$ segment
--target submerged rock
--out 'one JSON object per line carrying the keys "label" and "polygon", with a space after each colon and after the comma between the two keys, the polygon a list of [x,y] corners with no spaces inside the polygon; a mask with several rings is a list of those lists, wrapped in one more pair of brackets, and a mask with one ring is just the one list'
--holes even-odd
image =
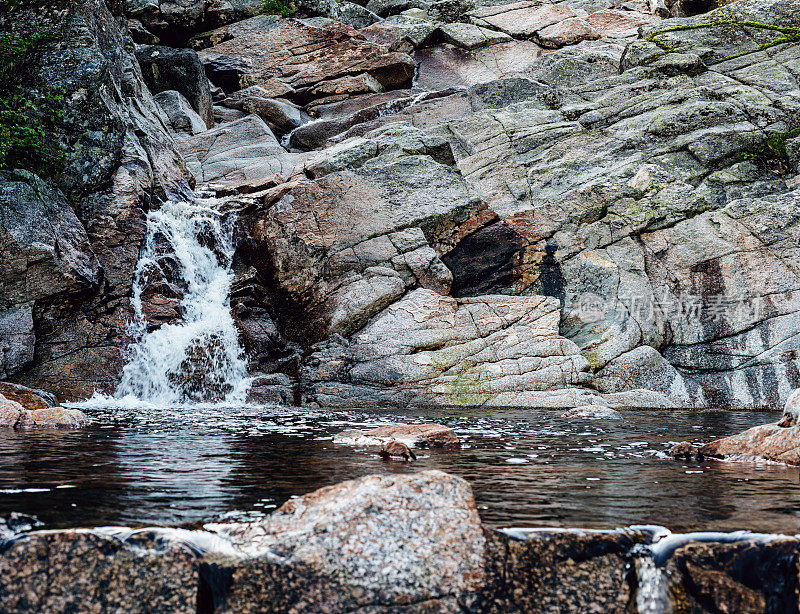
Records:
{"label": "submerged rock", "polygon": [[405,461],[416,460],[417,458],[413,451],[404,443],[397,441],[390,441],[382,444],[379,454],[385,461],[395,457],[401,458]]}
{"label": "submerged rock", "polygon": [[751,428],[741,433],[707,443],[699,448],[701,453],[710,457],[737,460],[763,460],[780,462],[792,465],[800,465],[800,426],[781,427],[776,424],[768,424]]}
{"label": "submerged rock", "polygon": [[448,427],[437,424],[397,424],[366,430],[347,430],[333,436],[333,443],[357,446],[381,446],[387,442],[394,441],[400,442],[411,448],[455,448],[460,447],[460,442],[454,431]]}
{"label": "submerged rock", "polygon": [[622,419],[622,415],[617,411],[609,407],[597,405],[587,405],[576,407],[563,412],[562,416],[569,419],[609,419],[613,420]]}
{"label": "submerged rock", "polygon": [[683,441],[673,446],[670,453],[676,460],[699,461],[704,460],[704,455],[697,446],[694,445],[687,441]]}

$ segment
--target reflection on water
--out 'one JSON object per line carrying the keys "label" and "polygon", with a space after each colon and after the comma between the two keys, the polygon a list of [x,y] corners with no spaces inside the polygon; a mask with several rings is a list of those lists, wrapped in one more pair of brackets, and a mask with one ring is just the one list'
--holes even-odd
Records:
{"label": "reflection on water", "polygon": [[[608,528],[631,524],[662,524],[676,531],[749,529],[759,531],[796,533],[800,514],[799,469],[775,465],[708,461],[701,463],[674,462],[665,453],[673,443],[684,439],[704,441],[776,419],[778,414],[709,411],[625,412],[622,421],[568,421],[555,412],[522,410],[443,413],[439,411],[373,412],[356,410],[327,412],[293,409],[264,408],[236,410],[185,410],[178,412],[95,410],[96,424],[83,431],[0,432],[0,515],[15,511],[37,516],[48,528],[118,524],[192,526],[212,520],[254,518],[266,513],[292,496],[366,474],[440,469],[463,477],[472,484],[483,519],[492,526],[576,526]],[[333,445],[330,435],[345,429],[399,422],[437,421],[453,427],[466,445],[459,451],[424,451],[416,463],[385,462],[369,449]]]}

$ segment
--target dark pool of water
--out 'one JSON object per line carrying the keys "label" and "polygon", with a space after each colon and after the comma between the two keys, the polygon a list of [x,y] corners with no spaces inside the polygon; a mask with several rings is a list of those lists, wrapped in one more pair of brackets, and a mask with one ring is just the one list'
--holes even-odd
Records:
{"label": "dark pool of water", "polygon": [[[674,462],[665,453],[675,441],[703,441],[737,432],[754,425],[777,420],[777,414],[711,411],[625,412],[621,421],[568,421],[552,411],[488,410],[443,413],[439,411],[388,412],[348,411],[326,412],[264,408],[260,409],[163,411],[95,410],[96,423],[88,429],[72,431],[0,431],[0,516],[13,511],[37,516],[48,528],[111,525],[193,525],[223,519],[246,519],[263,515],[290,498],[327,485],[371,473],[404,473],[436,468],[463,477],[472,484],[483,520],[493,526],[610,528],[630,524],[662,524],[675,531],[752,529],[758,531],[795,533],[800,527],[800,470],[779,465],[708,461],[700,463]],[[334,445],[330,435],[342,430],[398,422],[436,421],[453,427],[466,445],[459,451],[425,451],[415,463],[384,462],[370,449]]]}

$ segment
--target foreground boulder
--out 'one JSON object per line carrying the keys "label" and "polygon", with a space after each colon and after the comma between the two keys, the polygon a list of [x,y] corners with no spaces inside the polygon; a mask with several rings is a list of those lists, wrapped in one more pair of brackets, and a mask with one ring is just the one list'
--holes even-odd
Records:
{"label": "foreground boulder", "polygon": [[366,430],[348,430],[334,435],[333,442],[341,444],[360,446],[381,446],[390,441],[398,441],[412,448],[455,448],[460,447],[460,442],[453,429],[437,424],[397,424]]}
{"label": "foreground boulder", "polygon": [[377,604],[410,604],[431,600],[449,603],[477,592],[485,582],[485,557],[486,541],[469,485],[463,480],[435,471],[403,476],[371,476],[325,488],[289,502],[263,521],[247,525],[214,525],[213,529],[230,539],[235,546],[253,558],[233,572],[233,590],[227,594],[227,605],[234,611],[245,610],[262,599],[264,583],[270,584],[275,596],[269,611],[288,611],[325,603],[329,611],[346,611]]}
{"label": "foreground boulder", "polygon": [[11,389],[12,399],[0,393],[0,427],[23,428],[75,428],[84,426],[89,423],[87,416],[79,410],[48,406],[45,400],[30,389],[22,387],[14,387],[0,382],[0,388]]}
{"label": "foreground boulder", "polygon": [[291,500],[267,518],[251,523],[208,525],[208,531],[109,528],[92,530],[28,531],[37,523],[18,518],[0,525],[0,612],[9,613],[83,611],[112,611],[120,613],[195,612],[361,612],[392,614],[401,611],[451,613],[560,613],[612,612],[622,614],[655,604],[678,611],[689,602],[693,612],[794,612],[798,604],[797,561],[800,545],[796,537],[734,533],[672,534],[660,527],[635,527],[610,531],[533,529],[491,530],[481,524],[469,485],[463,480],[435,470],[406,475],[370,476],[324,488]]}

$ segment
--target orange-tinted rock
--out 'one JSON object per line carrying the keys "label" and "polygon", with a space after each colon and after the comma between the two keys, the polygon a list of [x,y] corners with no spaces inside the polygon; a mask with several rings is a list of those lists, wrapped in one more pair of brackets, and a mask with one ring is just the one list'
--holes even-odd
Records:
{"label": "orange-tinted rock", "polygon": [[407,54],[390,52],[384,47],[367,40],[357,31],[342,23],[327,19],[289,19],[277,20],[271,16],[257,16],[197,37],[193,41],[198,48],[211,47],[201,53],[201,57],[208,54],[221,54],[229,58],[238,58],[245,61],[238,78],[239,89],[267,82],[280,82],[294,91],[288,96],[303,104],[318,96],[311,91],[320,83],[364,73],[375,79],[384,88],[390,89],[409,84],[414,74],[414,62]]}
{"label": "orange-tinted rock", "polygon": [[460,447],[460,441],[453,430],[445,426],[437,424],[397,424],[366,430],[352,430],[344,431],[334,436],[334,443],[354,445],[373,445],[380,446],[388,442],[395,441],[400,442],[411,448],[440,447]]}
{"label": "orange-tinted rock", "polygon": [[19,403],[8,399],[1,394],[0,395],[0,427],[14,427],[19,421],[24,409]]}
{"label": "orange-tinted rock", "polygon": [[700,447],[699,451],[704,455],[718,458],[747,459],[762,459],[796,465],[800,465],[800,426],[784,428],[772,423],[754,427],[738,434],[711,442]]}
{"label": "orange-tinted rock", "polygon": [[4,396],[8,400],[17,402],[26,410],[44,409],[55,405],[55,398],[47,393],[18,384],[7,382],[0,382],[0,395]]}
{"label": "orange-tinted rock", "polygon": [[17,426],[23,428],[76,428],[84,426],[88,423],[88,419],[84,413],[76,409],[69,409],[61,407],[54,407],[52,408],[40,409],[29,411],[24,411]]}

